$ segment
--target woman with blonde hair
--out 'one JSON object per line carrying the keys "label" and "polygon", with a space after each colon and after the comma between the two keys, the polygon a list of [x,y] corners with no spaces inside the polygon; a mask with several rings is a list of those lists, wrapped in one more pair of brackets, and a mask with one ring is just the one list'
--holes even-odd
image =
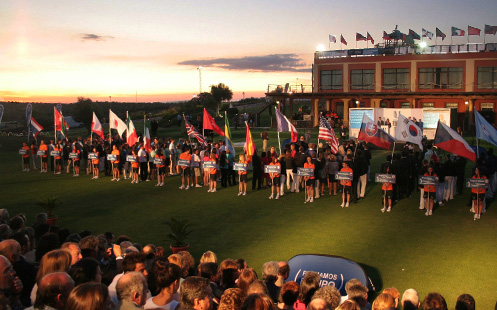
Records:
{"label": "woman with blonde hair", "polygon": [[372,305],[372,310],[394,310],[396,307],[394,298],[388,293],[381,293],[381,294],[377,296]]}
{"label": "woman with blonde hair", "polygon": [[200,259],[200,264],[205,263],[217,263],[217,257],[215,253],[211,251],[206,251],[202,256]]}
{"label": "woman with blonde hair", "polygon": [[243,297],[242,290],[238,288],[230,288],[225,291],[220,300],[219,307],[218,305],[218,310],[240,310],[242,305]]}
{"label": "woman with blonde hair", "polygon": [[105,285],[98,283],[85,283],[80,285],[73,289],[69,295],[65,308],[65,309],[70,310],[111,310],[115,306],[111,300],[107,287]]}
{"label": "woman with blonde hair", "polygon": [[394,298],[395,304],[395,308],[397,308],[399,304],[400,294],[400,293],[396,288],[392,287],[393,288],[388,288],[384,289],[382,293],[386,293],[390,295]]}
{"label": "woman with blonde hair", "polygon": [[46,253],[41,259],[38,271],[35,280],[36,282],[33,288],[30,296],[32,304],[34,304],[36,298],[36,294],[39,281],[46,275],[50,273],[57,272],[68,272],[71,262],[71,255],[68,251],[64,250],[53,250]]}

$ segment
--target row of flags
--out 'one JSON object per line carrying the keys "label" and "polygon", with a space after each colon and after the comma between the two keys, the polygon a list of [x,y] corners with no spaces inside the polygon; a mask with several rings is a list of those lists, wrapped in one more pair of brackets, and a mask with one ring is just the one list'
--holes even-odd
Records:
{"label": "row of flags", "polygon": [[[439,37],[443,40],[448,36],[444,33],[437,27],[434,33],[422,28],[421,36],[416,32],[410,28],[408,34],[405,34],[397,30],[395,30],[390,34],[383,30],[383,40],[394,40],[399,39],[404,40],[409,39],[421,40],[422,37],[425,37],[431,40],[435,36],[436,38]],[[468,25],[467,31],[453,26],[451,28],[451,36],[480,36],[482,29]],[[358,32],[356,32],[356,42],[361,41],[369,41],[374,45],[374,40],[368,31],[366,36],[365,36]],[[485,25],[484,28],[484,35],[496,35],[497,31],[497,26]],[[330,43],[337,43],[337,36],[330,34],[329,39]],[[340,43],[346,45],[347,45],[347,42],[343,36],[344,35],[340,35]]]}

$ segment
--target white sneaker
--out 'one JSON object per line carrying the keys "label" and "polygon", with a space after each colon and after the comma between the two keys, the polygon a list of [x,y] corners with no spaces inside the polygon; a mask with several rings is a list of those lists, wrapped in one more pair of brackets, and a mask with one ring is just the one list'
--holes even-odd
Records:
{"label": "white sneaker", "polygon": [[279,199],[280,197],[280,195],[278,193],[275,198],[275,199]]}
{"label": "white sneaker", "polygon": [[146,182],[149,182],[150,180],[151,179],[146,179]]}
{"label": "white sneaker", "polygon": [[185,188],[184,185],[182,185],[178,188],[180,189],[184,189]]}
{"label": "white sneaker", "polygon": [[314,198],[312,196],[310,199],[311,204],[314,200]]}
{"label": "white sneaker", "polygon": [[390,212],[391,211],[391,207],[388,207],[387,212]]}
{"label": "white sneaker", "polygon": [[345,205],[344,201],[343,203],[342,201],[341,207],[343,208]]}
{"label": "white sneaker", "polygon": [[242,192],[239,192],[238,195],[239,196],[243,194]]}
{"label": "white sneaker", "polygon": [[272,193],[269,197],[269,199],[273,199],[273,195]]}
{"label": "white sneaker", "polygon": [[481,217],[480,213],[478,216],[478,219],[482,218]]}
{"label": "white sneaker", "polygon": [[248,193],[245,192],[243,192],[243,196],[244,196]]}
{"label": "white sneaker", "polygon": [[430,217],[432,214],[432,210],[430,210],[429,213]]}
{"label": "white sneaker", "polygon": [[120,178],[116,179],[117,182],[121,181],[120,180]]}
{"label": "white sneaker", "polygon": [[155,185],[156,187],[161,186],[161,183],[158,183]]}
{"label": "white sneaker", "polygon": [[346,208],[349,207],[349,203],[346,203],[345,206]]}
{"label": "white sneaker", "polygon": [[306,202],[310,202],[310,199],[312,198],[308,197],[307,196]]}
{"label": "white sneaker", "polygon": [[218,190],[215,188],[210,192],[216,192]]}
{"label": "white sneaker", "polygon": [[384,213],[386,209],[385,207],[381,209],[381,213],[382,211]]}
{"label": "white sneaker", "polygon": [[203,186],[199,184],[198,184],[197,184],[194,186],[199,188]]}
{"label": "white sneaker", "polygon": [[185,190],[188,190],[190,187],[191,186],[186,186]]}
{"label": "white sneaker", "polygon": [[117,178],[112,178],[111,181],[115,181],[116,179]]}
{"label": "white sneaker", "polygon": [[427,210],[425,213],[426,217],[427,216],[429,215],[429,211]]}
{"label": "white sneaker", "polygon": [[210,189],[206,192],[212,192],[212,189]]}
{"label": "white sneaker", "polygon": [[163,185],[164,187],[164,182],[160,183],[161,188]]}
{"label": "white sneaker", "polygon": [[420,206],[419,208],[420,210],[424,210],[425,209],[424,206]]}
{"label": "white sneaker", "polygon": [[474,214],[474,220],[477,220],[478,218],[478,214]]}

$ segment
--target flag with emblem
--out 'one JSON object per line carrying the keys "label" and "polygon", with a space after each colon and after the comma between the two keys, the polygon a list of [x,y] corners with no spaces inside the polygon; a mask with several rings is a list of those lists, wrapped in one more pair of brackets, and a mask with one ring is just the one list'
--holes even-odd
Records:
{"label": "flag with emblem", "polygon": [[185,122],[185,126],[187,131],[187,135],[190,137],[195,137],[200,144],[204,146],[208,145],[205,139],[194,127],[188,120],[187,121],[184,115],[183,116]]}
{"label": "flag with emblem", "polygon": [[400,114],[397,121],[397,125],[395,135],[395,139],[399,141],[409,142],[418,145],[423,150],[422,141],[423,131],[411,120]]}
{"label": "flag with emblem", "polygon": [[121,136],[127,128],[126,124],[115,114],[109,109],[109,125],[111,129],[116,129],[118,132],[120,137]]}
{"label": "flag with emblem", "polygon": [[361,126],[358,137],[359,140],[371,143],[381,148],[390,149],[391,145],[396,140],[376,124],[364,113]]}

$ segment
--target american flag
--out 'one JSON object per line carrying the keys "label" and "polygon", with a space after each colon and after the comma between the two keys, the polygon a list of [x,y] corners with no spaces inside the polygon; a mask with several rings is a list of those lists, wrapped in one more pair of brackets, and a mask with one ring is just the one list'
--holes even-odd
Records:
{"label": "american flag", "polygon": [[325,117],[321,116],[320,118],[319,131],[318,139],[322,139],[330,142],[330,145],[332,153],[336,154],[338,150],[339,144],[337,137],[329,122]]}
{"label": "american flag", "polygon": [[183,114],[184,121],[185,119],[185,124],[188,136],[192,136],[193,135],[198,141],[201,145],[207,145],[207,143],[204,137],[199,133],[197,131],[186,119],[184,115]]}

